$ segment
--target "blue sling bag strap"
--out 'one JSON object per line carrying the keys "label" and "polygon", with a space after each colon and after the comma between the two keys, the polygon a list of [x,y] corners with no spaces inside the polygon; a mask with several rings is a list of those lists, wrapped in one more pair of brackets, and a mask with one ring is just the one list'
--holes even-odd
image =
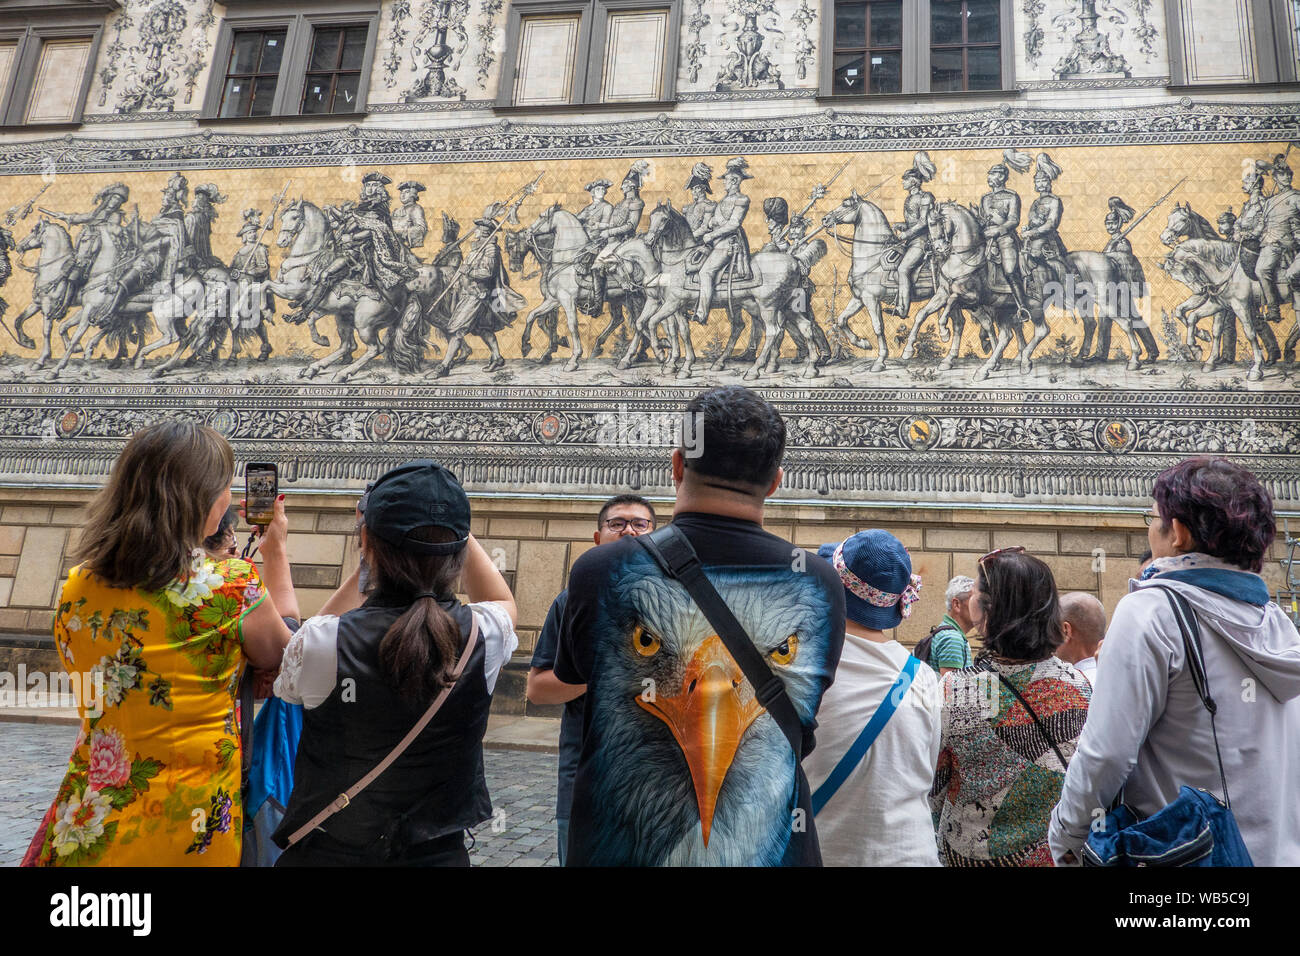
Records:
{"label": "blue sling bag strap", "polygon": [[890,720],[913,681],[921,660],[910,654],[897,679],[862,731],[822,784],[812,794],[812,808],[814,816],[826,805],[861,762],[870,747]]}

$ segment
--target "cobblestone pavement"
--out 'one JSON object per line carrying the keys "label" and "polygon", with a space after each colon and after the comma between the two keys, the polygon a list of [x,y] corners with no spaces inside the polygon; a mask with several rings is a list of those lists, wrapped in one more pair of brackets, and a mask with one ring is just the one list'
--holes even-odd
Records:
{"label": "cobblestone pavement", "polygon": [[[478,827],[470,857],[474,865],[535,867],[558,865],[554,811],[558,757],[550,753],[485,749],[485,771],[495,813],[494,819]],[[67,767],[65,762],[76,737],[76,726],[0,722],[0,866],[17,866]]]}

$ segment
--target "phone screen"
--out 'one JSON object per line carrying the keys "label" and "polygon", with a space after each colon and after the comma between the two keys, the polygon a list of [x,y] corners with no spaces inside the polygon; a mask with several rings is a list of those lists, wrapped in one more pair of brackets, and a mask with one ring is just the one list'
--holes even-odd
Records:
{"label": "phone screen", "polygon": [[260,463],[256,462],[247,464],[245,472],[246,483],[245,496],[246,501],[245,510],[247,522],[251,525],[269,525],[274,517],[274,503],[278,494],[278,477],[276,465],[272,463]]}

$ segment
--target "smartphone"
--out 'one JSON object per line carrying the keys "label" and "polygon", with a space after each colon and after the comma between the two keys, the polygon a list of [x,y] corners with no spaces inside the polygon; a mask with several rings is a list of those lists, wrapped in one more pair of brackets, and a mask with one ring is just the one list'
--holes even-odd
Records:
{"label": "smartphone", "polygon": [[251,462],[246,465],[245,509],[246,519],[250,525],[269,525],[274,518],[274,503],[278,494],[278,471],[275,463],[263,462]]}

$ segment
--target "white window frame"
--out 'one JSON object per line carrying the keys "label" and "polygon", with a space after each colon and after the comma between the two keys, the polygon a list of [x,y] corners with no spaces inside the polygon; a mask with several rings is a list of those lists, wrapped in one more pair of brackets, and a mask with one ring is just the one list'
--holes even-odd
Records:
{"label": "white window frame", "polygon": [[[896,93],[838,93],[834,91],[835,27],[835,7],[837,0],[823,0],[821,19],[820,96],[838,100],[855,99],[867,100],[892,96],[914,96],[918,94],[944,96],[981,96],[1015,94],[1014,60],[1015,34],[1013,0],[999,0],[1001,87],[991,90],[934,91],[930,89],[930,0],[902,0],[902,45],[901,90]],[[847,4],[861,0],[842,0]]]}
{"label": "white window frame", "polygon": [[1287,0],[1248,0],[1254,35],[1251,39],[1255,51],[1256,71],[1252,78],[1240,80],[1218,80],[1197,82],[1189,80],[1184,50],[1181,10],[1181,0],[1166,0],[1167,35],[1169,47],[1170,81],[1172,86],[1242,86],[1297,82],[1297,42],[1289,34],[1289,17],[1284,5]]}
{"label": "white window frame", "polygon": [[[352,0],[330,3],[263,2],[259,0],[226,0],[227,12],[216,40],[201,117],[205,120],[257,122],[273,118],[302,117],[308,120],[361,114],[366,111],[380,16],[378,3]],[[316,28],[364,24],[367,28],[367,41],[362,63],[355,110],[345,113],[300,113],[309,57]],[[271,113],[257,116],[223,117],[219,113],[235,34],[239,31],[286,28],[286,38]]]}
{"label": "white window frame", "polygon": [[[558,0],[512,0],[506,30],[506,50],[502,60],[496,105],[498,109],[528,111],[566,109],[576,106],[589,107],[632,108],[655,104],[669,104],[675,100],[681,25],[681,0]],[[659,96],[643,100],[601,100],[609,19],[611,14],[642,11],[668,10],[668,18]],[[579,14],[580,19],[574,71],[569,102],[555,105],[518,105],[514,104],[519,48],[523,21],[526,17]]]}
{"label": "white window frame", "polygon": [[[8,78],[0,90],[0,126],[29,128],[78,126],[82,122],[85,104],[97,67],[99,49],[107,16],[121,5],[115,0],[102,0],[79,3],[40,3],[35,0],[0,0],[0,42],[14,42],[15,50]],[[66,120],[26,122],[26,117],[43,46],[46,41],[89,39],[86,67],[76,97],[72,116]]]}

